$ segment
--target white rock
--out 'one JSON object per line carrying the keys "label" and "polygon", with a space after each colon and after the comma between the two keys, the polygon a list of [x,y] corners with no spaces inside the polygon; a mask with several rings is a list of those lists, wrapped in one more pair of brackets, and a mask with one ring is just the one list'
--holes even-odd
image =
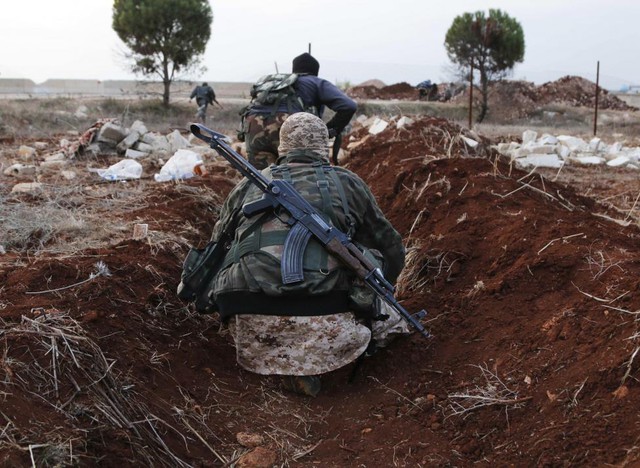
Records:
{"label": "white rock", "polygon": [[153,152],[153,146],[143,142],[138,142],[135,147],[138,151],[143,151],[141,152],[149,153]]}
{"label": "white rock", "polygon": [[16,163],[8,167],[3,171],[4,175],[21,178],[22,177],[30,177],[36,175],[36,167],[32,165],[25,165],[20,163]]}
{"label": "white rock", "polygon": [[531,154],[527,156],[515,160],[517,165],[523,168],[532,166],[537,167],[555,168],[559,168],[564,165],[564,161],[554,154]]}
{"label": "white rock", "polygon": [[11,191],[13,193],[21,193],[36,194],[42,191],[42,184],[38,182],[33,182],[31,183],[19,183],[14,186]]}
{"label": "white rock", "polygon": [[596,152],[600,151],[603,147],[604,145],[601,139],[597,137],[593,137],[590,141],[588,146],[590,151]]}
{"label": "white rock", "polygon": [[543,134],[538,141],[539,144],[546,145],[556,145],[558,144],[558,140],[555,136],[548,134]]}
{"label": "white rock", "polygon": [[128,148],[125,153],[125,157],[127,158],[134,159],[138,159],[143,158],[148,156],[148,153],[130,148]]}
{"label": "white rock", "polygon": [[364,123],[370,118],[365,115],[366,114],[361,114],[355,119],[356,121],[357,122],[364,125]]}
{"label": "white rock", "polygon": [[135,120],[137,121],[134,121],[130,128],[131,133],[132,132],[137,132],[140,136],[144,135],[148,133],[148,129],[147,128],[143,122],[139,120]]}
{"label": "white rock", "polygon": [[572,162],[574,161],[581,164],[586,165],[597,165],[602,164],[606,161],[604,158],[597,156],[592,156],[581,155],[570,158]]}
{"label": "white rock", "polygon": [[555,150],[556,148],[556,153],[564,160],[566,160],[570,155],[571,154],[571,150],[567,146],[561,145],[556,145]]}
{"label": "white rock", "polygon": [[534,143],[537,138],[537,132],[536,132],[532,130],[525,130],[522,135],[523,145],[525,145],[529,143]]}
{"label": "white rock", "polygon": [[571,152],[586,150],[588,145],[585,141],[580,138],[571,136],[563,135],[556,137],[561,144],[568,147]]}
{"label": "white rock", "polygon": [[5,247],[2,245],[0,245],[0,255],[5,255],[6,253]]}
{"label": "white rock", "polygon": [[128,149],[133,147],[137,143],[139,138],[141,134],[136,130],[132,129],[123,140],[118,143],[116,149],[120,152],[126,152]]}
{"label": "white rock", "polygon": [[460,135],[460,137],[464,143],[468,145],[469,147],[474,148],[479,144],[478,141],[472,139],[464,136],[462,135]]}
{"label": "white rock", "polygon": [[623,156],[619,156],[614,159],[608,161],[606,164],[611,167],[618,167],[626,165],[631,161],[629,157]]}
{"label": "white rock", "polygon": [[533,152],[531,147],[527,145],[528,146],[522,146],[518,148],[512,153],[515,158],[521,158],[526,156],[532,153]]}
{"label": "white rock", "polygon": [[414,120],[406,116],[402,116],[397,122],[396,124],[396,128],[401,129],[401,128],[405,128],[413,124]]}
{"label": "white rock", "polygon": [[97,141],[115,145],[124,139],[128,135],[125,129],[119,125],[115,124],[111,122],[109,122],[102,126],[97,137]]}
{"label": "white rock", "polygon": [[494,147],[500,154],[505,155],[510,155],[511,153],[511,143],[510,143],[503,142],[498,144],[498,145]]}
{"label": "white rock", "polygon": [[178,130],[175,130],[167,136],[167,140],[170,146],[171,152],[175,152],[181,149],[188,148],[190,145],[187,139],[182,136]]}
{"label": "white rock", "polygon": [[379,134],[380,133],[386,129],[388,125],[388,122],[384,120],[377,118],[376,119],[369,129],[369,133],[373,135]]}
{"label": "white rock", "polygon": [[58,169],[67,165],[67,161],[63,159],[64,160],[56,160],[44,161],[40,163],[39,169],[41,170],[45,170],[46,171],[54,169]]}
{"label": "white rock", "polygon": [[35,141],[34,146],[37,150],[43,150],[47,148],[48,147],[48,143],[46,142],[36,142]]}
{"label": "white rock", "polygon": [[64,153],[58,153],[45,157],[45,161],[55,161],[66,160],[66,157]]}
{"label": "white rock", "polygon": [[26,160],[33,158],[36,154],[36,149],[32,147],[24,145],[21,145],[18,150],[18,155],[21,159]]}
{"label": "white rock", "polygon": [[621,142],[616,142],[614,143],[608,147],[607,152],[608,154],[613,155],[617,155],[622,149],[623,146]]}
{"label": "white rock", "polygon": [[63,177],[68,180],[72,180],[76,178],[77,176],[77,174],[73,171],[64,170],[60,172],[62,176]]}

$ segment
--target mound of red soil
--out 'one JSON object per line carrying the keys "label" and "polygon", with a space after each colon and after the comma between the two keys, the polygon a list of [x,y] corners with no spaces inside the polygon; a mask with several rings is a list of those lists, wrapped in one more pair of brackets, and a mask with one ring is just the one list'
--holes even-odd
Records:
{"label": "mound of red soil", "polygon": [[[590,107],[595,107],[596,84],[581,77],[575,76],[565,76],[555,81],[546,83],[538,87],[539,101],[543,103],[557,102],[573,106]],[[615,96],[609,94],[607,90],[600,89],[598,100],[598,106],[603,109],[624,110],[637,110],[636,108],[629,105]]]}
{"label": "mound of red soil", "polygon": [[[410,312],[424,307],[430,313],[423,321],[433,334],[431,341],[414,334],[364,360],[357,370],[352,365],[323,377],[323,392],[312,400],[284,393],[277,378],[261,378],[238,368],[233,348],[215,316],[196,316],[174,296],[186,245],[128,241],[62,258],[11,253],[0,260],[1,307],[0,397],[1,401],[0,460],[7,465],[42,464],[65,463],[115,465],[223,466],[249,451],[238,432],[258,435],[262,460],[273,456],[277,464],[308,466],[471,466],[475,464],[510,466],[626,465],[638,464],[636,410],[640,400],[636,354],[640,341],[635,315],[640,308],[639,227],[623,227],[602,217],[605,208],[568,187],[517,170],[494,158],[484,141],[472,152],[462,138],[463,130],[446,120],[424,118],[405,129],[388,129],[352,150],[348,165],[369,183],[384,212],[403,235],[409,252],[400,286],[399,297]],[[174,185],[150,185],[146,198],[153,210],[154,229],[167,229],[190,222],[198,229],[192,236],[204,242],[215,219],[207,204]],[[225,195],[230,187],[218,178],[186,181],[186,187],[206,184]],[[110,274],[91,277],[99,260],[108,266]]]}
{"label": "mound of red soil", "polygon": [[[522,81],[501,80],[490,83],[489,88],[489,107],[492,116],[506,119],[521,118],[529,116],[542,106],[554,103],[580,107],[595,107],[595,100],[596,84],[583,78],[575,76],[566,76],[554,81],[538,86],[530,82]],[[415,88],[405,82],[379,88],[374,86],[357,86],[347,90],[347,94],[355,99],[384,99],[419,100],[419,94]],[[610,94],[607,90],[600,88],[598,102],[599,109],[634,111],[638,109]],[[468,103],[469,96],[468,89],[463,92],[455,92],[450,101],[460,103]],[[479,105],[480,94],[477,89],[474,95],[477,105]],[[447,86],[441,85],[441,94]]]}
{"label": "mound of red soil", "polygon": [[348,89],[347,93],[350,97],[358,99],[380,99],[387,100],[391,99],[408,100],[417,100],[419,96],[418,90],[416,88],[405,82],[399,83],[387,86],[379,87],[372,85],[356,86]]}

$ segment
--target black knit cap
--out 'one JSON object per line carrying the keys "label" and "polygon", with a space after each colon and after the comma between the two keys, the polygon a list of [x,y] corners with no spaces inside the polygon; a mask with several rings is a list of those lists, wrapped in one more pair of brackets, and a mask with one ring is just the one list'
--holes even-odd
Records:
{"label": "black knit cap", "polygon": [[308,53],[303,53],[293,59],[292,66],[292,73],[307,74],[318,76],[319,68],[320,64],[315,58]]}

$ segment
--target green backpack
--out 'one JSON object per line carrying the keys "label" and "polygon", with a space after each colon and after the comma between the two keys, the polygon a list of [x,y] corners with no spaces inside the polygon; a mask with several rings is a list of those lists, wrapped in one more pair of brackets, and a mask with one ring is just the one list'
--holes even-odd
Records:
{"label": "green backpack", "polygon": [[305,107],[303,101],[297,94],[294,85],[298,78],[298,75],[294,73],[289,74],[281,73],[264,75],[253,85],[250,93],[253,105],[273,106],[272,113],[275,113],[282,102],[286,102],[288,107],[288,111],[291,112],[293,103],[297,103],[303,110]]}

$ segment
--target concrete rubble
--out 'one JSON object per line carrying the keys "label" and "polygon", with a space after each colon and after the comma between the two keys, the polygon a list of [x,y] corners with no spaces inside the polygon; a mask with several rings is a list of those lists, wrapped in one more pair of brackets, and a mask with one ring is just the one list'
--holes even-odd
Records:
{"label": "concrete rubble", "polygon": [[522,143],[515,142],[501,143],[494,147],[502,155],[510,157],[515,164],[522,168],[538,167],[559,168],[566,164],[577,165],[605,165],[613,168],[618,167],[633,169],[640,169],[640,147],[628,148],[619,142],[608,145],[599,138],[595,137],[588,141],[575,136],[565,135],[554,136],[549,134],[543,134],[538,138],[537,132],[530,130],[525,130],[522,136]]}
{"label": "concrete rubble", "polygon": [[32,146],[22,145],[16,149],[9,166],[2,167],[2,174],[15,179],[19,182],[14,189],[14,193],[35,193],[42,187],[37,184],[43,181],[42,177],[59,177],[70,180],[78,176],[78,170],[69,170],[70,164],[88,156],[121,156],[121,160],[107,168],[89,168],[88,171],[94,173],[107,180],[124,180],[142,178],[143,165],[149,168],[166,166],[165,161],[172,161],[168,168],[157,175],[159,180],[166,180],[194,176],[194,167],[185,169],[178,165],[181,172],[174,167],[177,160],[183,160],[185,156],[184,152],[188,150],[190,154],[188,161],[195,160],[202,165],[205,158],[213,156],[216,152],[205,145],[192,145],[191,138],[185,138],[177,129],[165,135],[149,131],[143,121],[136,120],[128,127],[123,126],[115,119],[100,119],[80,135],[79,131],[62,139],[57,144],[50,142],[34,142]]}

